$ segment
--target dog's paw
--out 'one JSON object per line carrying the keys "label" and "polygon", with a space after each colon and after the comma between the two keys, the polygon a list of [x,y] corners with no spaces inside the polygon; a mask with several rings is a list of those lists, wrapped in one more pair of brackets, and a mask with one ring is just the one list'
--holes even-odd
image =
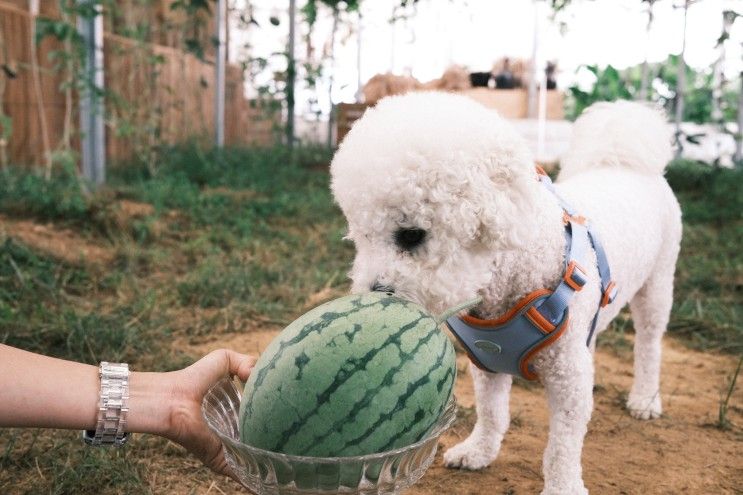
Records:
{"label": "dog's paw", "polygon": [[656,393],[651,396],[646,396],[638,394],[630,393],[626,406],[631,416],[637,419],[644,420],[655,419],[660,417],[662,413],[662,408],[660,395]]}
{"label": "dog's paw", "polygon": [[494,461],[497,456],[497,450],[493,454],[491,448],[484,448],[476,441],[474,441],[470,438],[456,445],[445,452],[443,458],[445,466],[451,468],[458,468],[470,470],[479,470],[485,468]]}
{"label": "dog's paw", "polygon": [[567,488],[566,489],[558,488],[548,488],[546,487],[542,490],[541,495],[588,495],[589,493],[581,481],[580,486]]}

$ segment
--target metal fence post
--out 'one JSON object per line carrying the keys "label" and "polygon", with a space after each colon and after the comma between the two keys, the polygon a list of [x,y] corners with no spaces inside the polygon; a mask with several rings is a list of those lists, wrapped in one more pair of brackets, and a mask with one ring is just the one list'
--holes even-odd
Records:
{"label": "metal fence post", "polygon": [[100,4],[95,5],[88,0],[78,0],[81,5],[90,4],[94,7],[96,14],[90,17],[80,15],[77,19],[77,28],[85,47],[85,86],[80,93],[80,121],[82,166],[83,176],[93,184],[98,185],[105,183],[106,158],[103,96],[104,86],[103,27],[103,21]]}
{"label": "metal fence post", "polygon": [[286,143],[290,150],[293,148],[295,137],[295,97],[294,93],[295,87],[296,68],[295,63],[295,33],[296,11],[296,0],[289,0],[289,36],[287,50],[287,65],[286,97],[287,105]]}
{"label": "metal fence post", "polygon": [[224,146],[225,136],[225,75],[226,53],[226,4],[225,0],[218,0],[215,18],[216,22],[216,38],[217,44],[215,66],[215,138],[216,146],[220,148]]}

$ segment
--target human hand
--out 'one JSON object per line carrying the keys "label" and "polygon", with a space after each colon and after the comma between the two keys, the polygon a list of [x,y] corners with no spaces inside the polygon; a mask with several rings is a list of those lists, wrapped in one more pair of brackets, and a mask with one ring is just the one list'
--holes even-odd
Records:
{"label": "human hand", "polygon": [[237,375],[243,382],[247,379],[256,361],[254,357],[242,354],[230,350],[221,349],[212,352],[185,369],[167,373],[132,373],[130,379],[130,427],[140,421],[149,425],[140,426],[133,430],[146,431],[158,434],[184,447],[213,471],[235,478],[229,469],[223,454],[222,445],[218,437],[209,430],[201,414],[201,402],[206,393],[217,381],[228,375]]}

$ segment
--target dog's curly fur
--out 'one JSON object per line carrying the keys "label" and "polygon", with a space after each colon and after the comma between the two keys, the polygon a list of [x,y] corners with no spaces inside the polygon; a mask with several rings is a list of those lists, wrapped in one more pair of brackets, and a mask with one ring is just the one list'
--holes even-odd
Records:
{"label": "dog's curly fur", "polygon": [[[480,294],[485,301],[476,309],[479,317],[498,317],[523,296],[539,288],[554,288],[562,275],[565,243],[561,210],[554,196],[536,180],[533,159],[523,139],[500,116],[465,97],[439,93],[416,93],[384,99],[356,123],[339,148],[331,166],[333,192],[349,223],[348,235],[358,250],[351,273],[354,292],[364,292],[375,286],[391,287],[402,297],[418,302],[434,314]],[[602,238],[619,291],[618,300],[601,311],[597,330],[601,332],[628,302],[635,325],[635,380],[626,405],[631,415],[644,420],[661,415],[659,388],[661,341],[671,309],[673,276],[681,235],[680,208],[661,173],[671,156],[669,133],[661,113],[638,103],[621,102],[595,104],[576,122],[571,150],[564,158],[556,187],[560,194],[594,225]],[[546,389],[550,410],[550,433],[543,460],[545,494],[587,494],[582,479],[581,450],[592,408],[593,356],[585,341],[601,293],[595,260],[591,252],[590,282],[573,298],[569,328],[556,343],[537,354],[534,367]],[[447,466],[474,469],[484,468],[496,458],[509,423],[510,375],[486,373],[472,366],[477,402],[477,422],[469,438],[444,453]],[[416,244],[400,244],[400,233],[416,228],[425,232]]]}

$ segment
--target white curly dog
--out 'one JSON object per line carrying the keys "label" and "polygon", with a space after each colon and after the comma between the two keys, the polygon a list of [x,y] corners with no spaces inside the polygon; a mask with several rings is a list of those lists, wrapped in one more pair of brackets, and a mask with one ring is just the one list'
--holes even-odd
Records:
{"label": "white curly dog", "polygon": [[[479,294],[484,300],[473,312],[480,318],[496,318],[534,289],[555,287],[562,277],[566,243],[562,210],[554,196],[536,180],[534,161],[524,140],[496,113],[465,97],[441,93],[417,93],[384,99],[358,120],[337,151],[331,166],[332,190],[349,223],[348,237],[354,242],[357,252],[351,273],[354,293],[384,287],[437,313]],[[671,156],[669,132],[661,113],[637,103],[596,103],[576,122],[570,152],[563,158],[556,188],[559,194],[592,223],[601,236],[620,295],[601,311],[596,331],[602,331],[628,302],[636,329],[634,380],[626,405],[631,415],[644,420],[661,415],[659,384],[661,341],[671,310],[674,270],[681,237],[680,208],[662,173]],[[569,327],[555,343],[539,352],[532,363],[546,390],[550,411],[549,439],[543,456],[544,494],[587,494],[582,478],[581,451],[593,405],[593,348],[585,344],[600,294],[595,254],[591,251],[587,285],[571,299]],[[446,466],[482,469],[495,460],[509,425],[510,374],[488,373],[470,365],[475,385],[477,422],[469,438],[444,453]]]}

